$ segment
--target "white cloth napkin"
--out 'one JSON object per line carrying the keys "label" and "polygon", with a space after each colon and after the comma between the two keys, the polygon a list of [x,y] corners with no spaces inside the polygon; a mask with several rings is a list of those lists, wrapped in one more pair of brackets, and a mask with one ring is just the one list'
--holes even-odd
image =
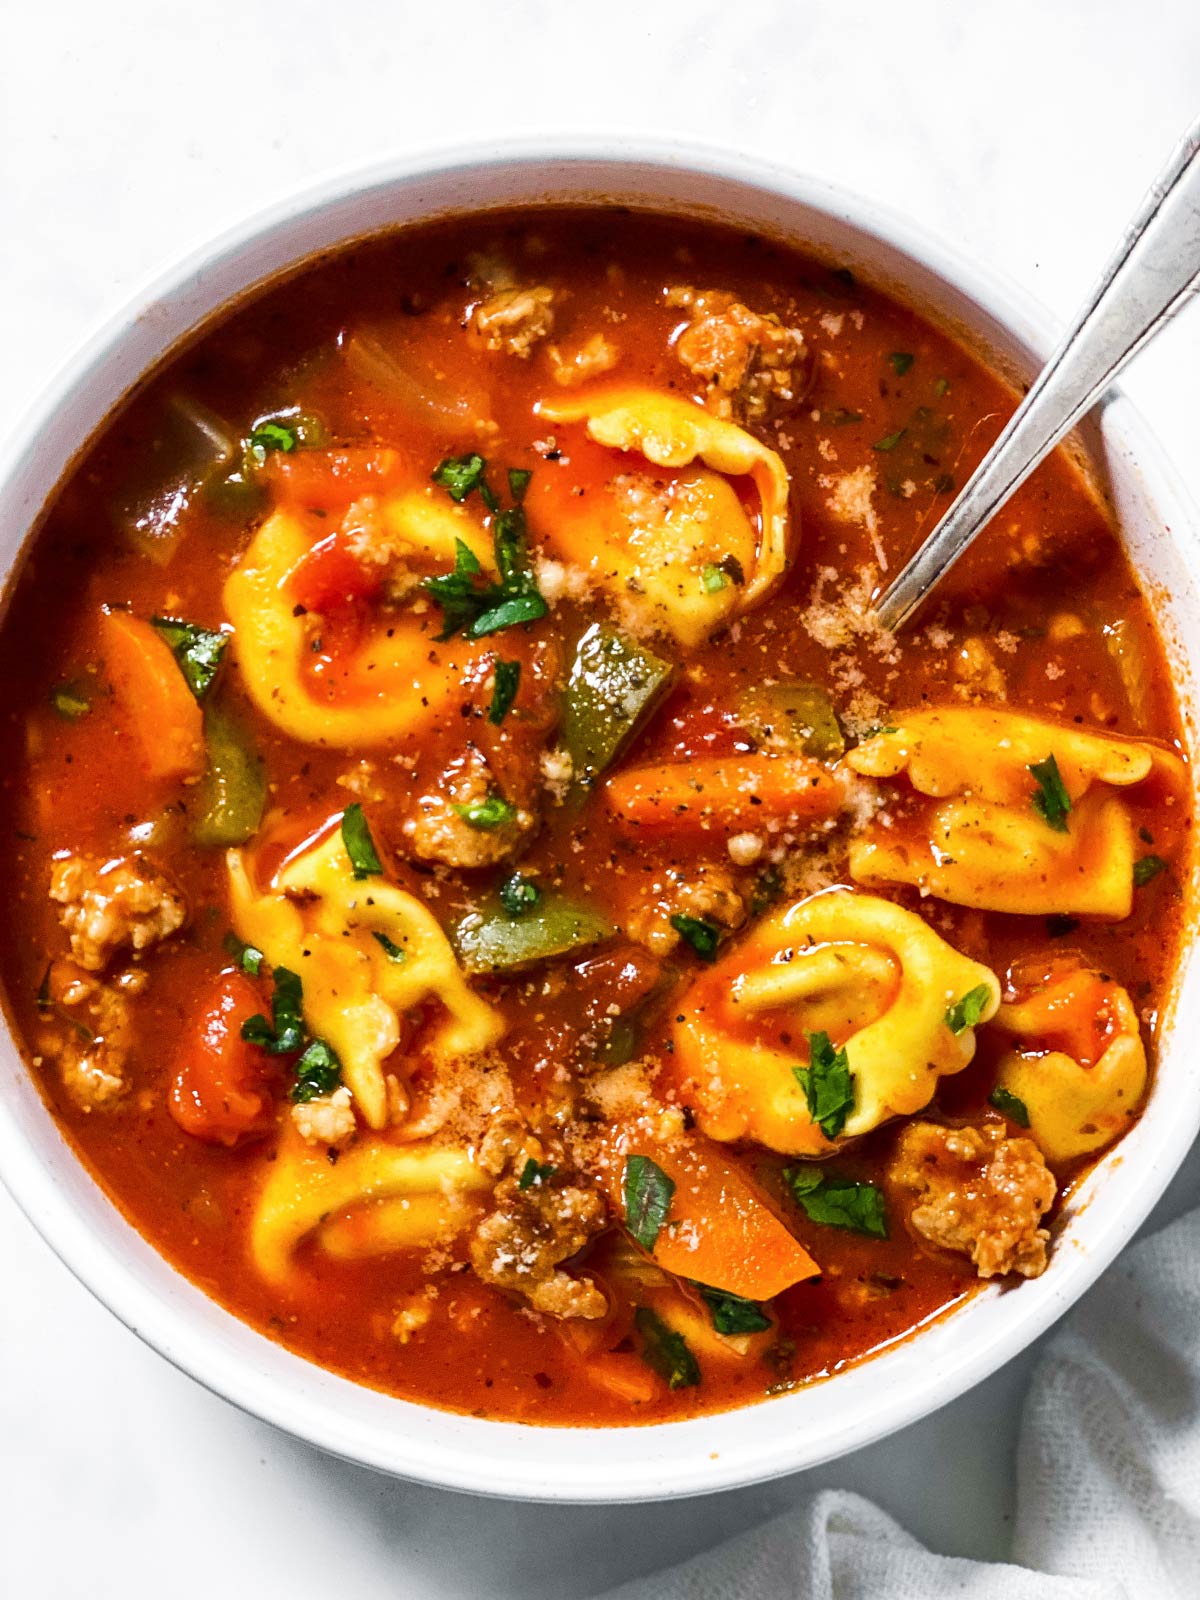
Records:
{"label": "white cloth napkin", "polygon": [[931,1553],[868,1500],[849,1492],[822,1491],[803,1508],[749,1532],[672,1570],[613,1589],[604,1600],[1029,1600],[1200,1600],[1200,1210],[1130,1250],[1072,1315],[1036,1369],[1022,1419],[1014,1564],[985,1564]]}

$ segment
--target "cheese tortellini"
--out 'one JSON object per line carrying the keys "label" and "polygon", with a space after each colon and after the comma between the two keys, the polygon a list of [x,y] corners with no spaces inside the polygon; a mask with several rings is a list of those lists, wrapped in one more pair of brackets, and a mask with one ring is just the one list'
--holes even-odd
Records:
{"label": "cheese tortellini", "polygon": [[304,1017],[311,1033],[335,1049],[358,1110],[370,1127],[382,1128],[388,1120],[384,1063],[401,1042],[401,1017],[414,1008],[435,1000],[440,1011],[422,1039],[422,1050],[438,1061],[481,1053],[497,1042],[504,1030],[500,1015],[469,988],[440,924],[417,898],[382,878],[357,881],[339,831],[287,862],[263,891],[255,888],[242,851],[228,852],[231,912],[238,937],[264,951],[270,963],[298,973],[302,981]]}
{"label": "cheese tortellini", "polygon": [[[825,1034],[835,1047],[844,1047],[851,1077],[852,1107],[835,1137],[839,1140],[861,1136],[891,1117],[916,1113],[930,1102],[939,1077],[965,1068],[974,1055],[974,1024],[992,1018],[1001,998],[995,974],[951,948],[918,916],[888,901],[844,888],[815,895],[767,918],[725,958],[695,982],[677,1011],[673,1056],[684,1097],[703,1133],[722,1141],[747,1139],[789,1155],[827,1155],[833,1143],[812,1116],[797,1070],[811,1067],[812,1036]],[[952,1015],[952,1008],[969,995],[965,1016]]]}
{"label": "cheese tortellini", "polygon": [[[783,576],[789,560],[788,475],[779,456],[742,429],[691,402],[647,389],[629,388],[568,400],[543,400],[539,413],[555,424],[586,421],[588,437],[603,447],[643,458],[658,473],[624,462],[599,494],[565,495],[547,519],[547,537],[561,555],[584,569],[615,596],[625,620],[638,631],[668,633],[686,647],[697,647],[722,623],[761,600]],[[747,511],[732,480],[749,476],[761,502],[757,519]]]}
{"label": "cheese tortellini", "polygon": [[[1116,1139],[1128,1126],[1144,1095],[1147,1078],[1147,1061],[1136,1012],[1125,989],[1095,973],[1076,972],[1065,975],[1025,1000],[1000,1006],[995,1023],[1015,1041],[998,1066],[998,1086],[1022,1103],[1028,1115],[1029,1131],[1049,1160],[1062,1163],[1099,1149]],[[1053,1035],[1056,1010],[1077,1007],[1081,1002],[1090,1008],[1085,1031],[1105,1030],[1097,1058],[1089,1060],[1090,1050],[1081,1051],[1082,1060],[1065,1049],[1047,1047],[1058,1042]]]}
{"label": "cheese tortellini", "polygon": [[291,1274],[295,1249],[313,1234],[326,1254],[347,1259],[449,1242],[479,1216],[493,1183],[463,1148],[431,1144],[393,1144],[378,1136],[363,1136],[332,1165],[324,1148],[313,1148],[289,1128],[284,1133],[274,1159],[268,1164],[252,1222],[250,1244],[253,1263],[268,1284],[284,1284]]}
{"label": "cheese tortellini", "polygon": [[[287,734],[302,742],[339,748],[373,748],[419,734],[446,715],[459,698],[462,674],[486,652],[486,646],[462,641],[434,642],[441,623],[435,607],[409,607],[389,614],[367,628],[361,641],[321,677],[312,672],[309,624],[291,596],[289,583],[316,540],[304,517],[280,509],[264,523],[224,585],[224,604],[235,631],[235,653],[244,685],[258,709]],[[489,540],[464,510],[426,491],[411,491],[383,502],[379,512],[385,558],[402,571],[409,562],[423,571],[453,570],[457,539],[469,547],[486,573],[494,568]]]}
{"label": "cheese tortellini", "polygon": [[[898,718],[898,725],[859,745],[844,758],[853,771],[876,779],[906,775],[914,791],[932,802],[898,825],[875,827],[850,845],[850,870],[855,881],[868,885],[907,884],[953,903],[985,910],[1025,914],[1083,913],[1121,919],[1131,912],[1136,828],[1120,792],[1154,780],[1172,797],[1183,793],[1183,770],[1178,757],[1155,745],[1092,733],[1019,714],[971,707],[912,712]],[[1044,765],[1052,755],[1069,804],[1053,822],[1034,805],[1040,788],[1032,767]]]}

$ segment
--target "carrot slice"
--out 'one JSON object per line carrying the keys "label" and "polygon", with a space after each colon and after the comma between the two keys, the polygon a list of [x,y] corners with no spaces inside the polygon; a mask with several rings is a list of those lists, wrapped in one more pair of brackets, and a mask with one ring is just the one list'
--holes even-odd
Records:
{"label": "carrot slice", "polygon": [[785,818],[797,821],[833,815],[842,803],[839,785],[819,762],[803,756],[744,755],[630,768],[609,779],[606,790],[609,806],[620,820],[633,826],[687,834],[750,828],[769,819]]}
{"label": "carrot slice", "polygon": [[291,453],[274,452],[267,459],[265,473],[280,500],[299,507],[326,510],[344,506],[363,495],[384,492],[395,486],[408,470],[400,451],[384,446],[361,446],[329,450],[302,449]]}
{"label": "carrot slice", "polygon": [[766,1301],[797,1282],[819,1275],[821,1268],[775,1214],[753,1180],[713,1143],[696,1134],[666,1145],[633,1125],[615,1131],[608,1145],[602,1177],[616,1210],[625,1215],[624,1174],[627,1155],[647,1155],[675,1185],[669,1212],[654,1245],[653,1260],[667,1272],[755,1301]]}
{"label": "carrot slice", "polygon": [[131,718],[142,748],[149,776],[158,779],[175,779],[200,774],[205,764],[202,713],[167,643],[149,623],[124,611],[103,608],[100,621],[100,635],[105,667],[118,701]]}

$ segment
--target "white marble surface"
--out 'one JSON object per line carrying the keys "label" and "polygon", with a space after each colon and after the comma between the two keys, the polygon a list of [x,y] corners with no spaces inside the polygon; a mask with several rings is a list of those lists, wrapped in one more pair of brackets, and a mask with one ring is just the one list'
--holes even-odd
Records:
{"label": "white marble surface", "polygon": [[[143,279],[212,232],[311,179],[420,145],[555,129],[650,129],[730,143],[811,169],[909,212],[1018,278],[1065,317],[1082,293],[1169,146],[1200,107],[1200,13],[1191,0],[1011,0],[1003,7],[916,0],[901,5],[824,0],[609,0],[595,7],[542,0],[463,0],[444,8],[392,0],[214,0],[189,8],[148,0],[59,0],[53,5],[0,0],[0,434],[12,424],[58,362]],[[572,1598],[689,1553],[835,1482],[868,1492],[939,1550],[1002,1556],[1011,1518],[1013,1445],[1029,1357],[923,1424],[821,1472],[711,1499],[643,1508],[558,1510],[470,1500],[385,1480],[329,1460],[241,1415],[168,1368],[85,1295],[0,1193],[0,1593],[33,1598],[210,1600],[216,1594]],[[1199,498],[1195,392],[1200,363],[1200,313],[1193,313],[1139,362],[1127,385]],[[1200,1159],[1195,1155],[1157,1212],[1161,1220],[1200,1200]]]}

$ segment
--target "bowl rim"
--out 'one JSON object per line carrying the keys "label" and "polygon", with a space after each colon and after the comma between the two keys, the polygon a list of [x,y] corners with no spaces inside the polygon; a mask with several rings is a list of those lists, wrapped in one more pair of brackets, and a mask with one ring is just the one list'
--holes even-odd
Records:
{"label": "bowl rim", "polygon": [[[897,1386],[868,1413],[826,1429],[816,1446],[789,1423],[798,1394],[711,1417],[620,1428],[545,1428],[473,1419],[378,1393],[315,1368],[334,1384],[379,1400],[382,1420],[357,1421],[320,1385],[314,1399],[207,1332],[182,1298],[151,1288],[128,1256],[148,1251],[159,1268],[207,1301],[207,1297],[140,1237],[102,1189],[100,1195],[138,1242],[122,1255],[108,1238],[100,1238],[0,1095],[0,1179],[29,1220],[77,1279],[143,1341],[202,1385],[247,1412],[336,1456],[404,1478],[470,1493],[565,1503],[618,1503],[707,1493],[759,1482],[830,1461],[917,1421],[991,1374],[1049,1328],[1103,1272],[1143,1222],[1183,1160],[1200,1126],[1200,1089],[1189,1111],[1164,1123],[1130,1202],[1097,1241],[1073,1253],[1045,1294],[1027,1299],[990,1338],[971,1343],[922,1383]],[[777,163],[711,144],[658,136],[572,133],[423,149],[326,177],[251,214],[143,282],[63,364],[0,448],[0,505],[8,493],[21,517],[20,479],[49,423],[77,391],[115,362],[139,323],[182,301],[198,276],[239,259],[304,218],[379,189],[491,168],[558,169],[574,165],[611,167],[614,182],[650,168],[737,186],[824,214],[957,287],[1015,339],[1045,357],[1055,342],[1056,321],[1038,301],[1006,276],[889,207]],[[1171,509],[1170,522],[1192,575],[1200,575],[1197,520],[1183,484],[1129,401],[1115,389],[1102,405],[1158,510]],[[755,1418],[741,1444],[712,1459],[705,1445],[705,1427],[723,1416]],[[623,1468],[589,1462],[587,1442],[601,1436],[628,1441]],[[514,1440],[503,1470],[479,1454],[472,1428]],[[547,1463],[520,1443],[573,1438],[577,1461]],[[665,1464],[647,1445],[670,1434],[680,1437],[682,1453]],[[283,1349],[218,1306],[218,1311],[276,1352]],[[139,370],[134,382],[179,346],[173,339]],[[879,1364],[878,1354],[838,1376],[838,1383]],[[429,1432],[461,1433],[462,1441],[421,1438]],[[68,1159],[96,1182],[64,1140]],[[924,1345],[937,1331],[931,1327],[909,1342]],[[22,524],[36,527],[41,501]],[[952,1312],[937,1324],[943,1330],[959,1320]],[[393,1426],[381,1413],[402,1406]],[[254,294],[264,280],[260,273],[244,293]],[[466,1424],[438,1429],[428,1419]]]}

